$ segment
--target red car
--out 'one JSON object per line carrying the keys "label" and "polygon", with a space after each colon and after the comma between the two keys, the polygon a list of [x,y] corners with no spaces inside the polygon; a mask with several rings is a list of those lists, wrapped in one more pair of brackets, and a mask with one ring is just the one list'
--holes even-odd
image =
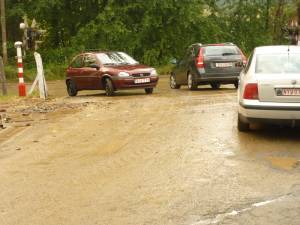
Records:
{"label": "red car", "polygon": [[116,90],[125,89],[134,89],[139,88],[145,90],[146,94],[153,94],[153,88],[156,87],[158,80],[159,80],[158,75],[155,69],[141,64],[125,53],[123,52],[94,52],[82,53],[74,58],[67,70],[66,81],[67,89],[69,96],[76,96],[79,90],[105,90],[107,96],[112,96]]}

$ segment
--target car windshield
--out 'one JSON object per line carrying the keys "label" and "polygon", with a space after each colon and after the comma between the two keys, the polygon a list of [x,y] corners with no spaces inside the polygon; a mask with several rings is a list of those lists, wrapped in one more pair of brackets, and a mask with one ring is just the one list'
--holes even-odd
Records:
{"label": "car windshield", "polygon": [[205,48],[205,55],[208,56],[219,56],[234,55],[238,55],[240,54],[237,48],[238,47],[232,46],[209,46]]}
{"label": "car windshield", "polygon": [[97,57],[102,64],[107,65],[134,65],[138,64],[138,62],[124,52],[110,52],[106,53],[99,53],[98,52]]}
{"label": "car windshield", "polygon": [[262,55],[257,55],[256,60],[256,73],[261,74],[272,74],[291,73],[299,73],[300,75],[300,54],[271,54],[260,54]]}

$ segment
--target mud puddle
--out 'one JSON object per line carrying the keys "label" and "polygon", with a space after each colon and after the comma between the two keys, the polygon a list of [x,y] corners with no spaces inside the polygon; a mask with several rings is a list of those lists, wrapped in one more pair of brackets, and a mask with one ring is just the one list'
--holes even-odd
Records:
{"label": "mud puddle", "polygon": [[268,157],[267,160],[270,161],[270,162],[273,167],[285,170],[291,170],[296,168],[299,167],[300,163],[300,160],[296,158],[286,157]]}

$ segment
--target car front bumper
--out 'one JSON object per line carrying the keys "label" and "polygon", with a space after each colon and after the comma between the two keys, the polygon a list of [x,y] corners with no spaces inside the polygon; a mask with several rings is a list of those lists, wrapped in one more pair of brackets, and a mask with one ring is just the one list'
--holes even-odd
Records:
{"label": "car front bumper", "polygon": [[[132,77],[126,78],[118,78],[113,81],[114,83],[114,87],[117,89],[129,89],[148,88],[152,88],[156,87],[157,83],[158,83],[159,77],[155,76],[151,77],[133,78]],[[146,78],[150,78],[150,82],[145,83],[141,83],[137,84],[135,82],[136,79],[143,79]]]}

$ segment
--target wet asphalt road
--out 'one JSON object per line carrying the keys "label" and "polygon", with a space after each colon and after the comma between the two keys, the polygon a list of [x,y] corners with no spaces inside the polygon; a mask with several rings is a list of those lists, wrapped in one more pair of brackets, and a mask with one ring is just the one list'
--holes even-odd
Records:
{"label": "wet asphalt road", "polygon": [[[11,225],[46,225],[69,224],[88,225],[92,224],[111,225],[128,224],[132,225],[153,224],[176,224],[189,225],[212,224],[245,224],[300,225],[300,129],[257,126],[253,132],[239,133],[236,127],[237,114],[236,91],[231,85],[226,85],[216,92],[205,86],[191,93],[185,86],[179,90],[169,90],[167,77],[162,77],[158,88],[152,96],[146,96],[140,90],[120,92],[114,98],[106,98],[102,92],[83,92],[77,98],[59,97],[59,101],[68,104],[83,102],[88,103],[87,107],[78,109],[75,113],[61,114],[27,128],[0,143],[0,224]],[[65,90],[62,82],[49,83],[51,96],[65,96]],[[16,151],[20,146],[22,150]]]}

